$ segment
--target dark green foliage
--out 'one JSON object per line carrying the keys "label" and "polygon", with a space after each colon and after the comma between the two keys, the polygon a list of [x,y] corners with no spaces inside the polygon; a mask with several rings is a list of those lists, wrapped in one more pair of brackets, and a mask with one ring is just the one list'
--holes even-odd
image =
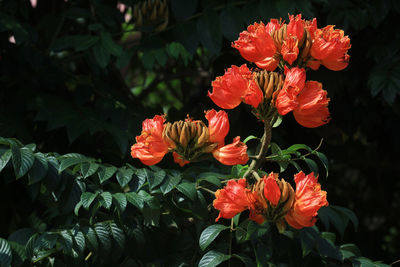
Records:
{"label": "dark green foliage", "polygon": [[[0,194],[2,217],[0,224],[0,266],[144,266],[178,266],[182,264],[207,266],[229,260],[232,264],[254,266],[255,258],[278,265],[295,265],[302,261],[306,267],[339,264],[362,266],[386,266],[361,256],[391,262],[398,260],[400,230],[397,225],[400,208],[400,186],[397,176],[399,151],[400,35],[396,28],[400,7],[398,1],[313,0],[249,1],[169,1],[169,25],[164,31],[155,32],[150,28],[140,33],[134,28],[133,21],[124,22],[124,15],[116,7],[118,1],[40,0],[34,9],[28,1],[2,0],[0,4],[0,135],[7,138],[0,138]],[[307,79],[320,81],[329,93],[332,121],[328,125],[312,131],[299,127],[288,114],[274,133],[267,164],[264,169],[284,172],[280,175],[287,179],[300,170],[318,173],[323,188],[327,188],[330,206],[320,210],[318,228],[338,234],[311,229],[296,231],[290,229],[279,237],[266,225],[259,226],[237,216],[233,234],[228,229],[202,241],[205,251],[200,248],[199,239],[203,231],[214,224],[216,214],[210,204],[214,197],[199,187],[205,187],[214,191],[223,186],[222,180],[243,176],[248,166],[235,166],[230,170],[209,162],[190,165],[178,170],[168,154],[158,168],[144,168],[140,162],[129,157],[129,147],[140,133],[142,120],[165,112],[170,120],[182,119],[188,114],[197,119],[203,118],[203,111],[215,107],[206,96],[212,80],[230,66],[243,64],[244,60],[230,45],[249,24],[281,17],[287,20],[287,13],[302,13],[305,18],[317,17],[318,26],[333,24],[350,36],[352,44],[350,66],[342,72],[329,72],[324,69],[309,74]],[[231,127],[229,141],[235,136],[254,136],[247,139],[250,149],[259,125],[242,106],[229,112]],[[131,8],[141,1],[123,0]],[[234,241],[231,255],[227,245],[232,237]],[[12,35],[16,44],[8,42]]]}

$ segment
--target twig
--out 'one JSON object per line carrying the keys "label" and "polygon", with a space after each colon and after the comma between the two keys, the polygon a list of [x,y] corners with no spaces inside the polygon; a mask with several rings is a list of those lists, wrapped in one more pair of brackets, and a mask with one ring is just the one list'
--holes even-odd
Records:
{"label": "twig", "polygon": [[213,195],[215,195],[215,192],[207,188],[201,186],[197,186],[196,189],[202,189],[207,192]]}

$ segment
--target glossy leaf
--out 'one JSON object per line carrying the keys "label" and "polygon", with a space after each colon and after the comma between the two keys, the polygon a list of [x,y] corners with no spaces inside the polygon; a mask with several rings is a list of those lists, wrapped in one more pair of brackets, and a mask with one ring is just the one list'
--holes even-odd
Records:
{"label": "glossy leaf", "polygon": [[219,224],[214,224],[204,229],[200,236],[199,243],[200,248],[203,250],[205,250],[215,239],[220,233],[221,232],[226,229],[229,229],[229,227]]}

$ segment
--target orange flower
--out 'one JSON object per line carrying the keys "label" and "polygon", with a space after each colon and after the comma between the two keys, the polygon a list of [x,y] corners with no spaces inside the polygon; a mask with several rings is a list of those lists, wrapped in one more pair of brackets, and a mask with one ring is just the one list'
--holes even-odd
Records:
{"label": "orange flower", "polygon": [[284,115],[296,108],[298,105],[297,100],[297,96],[305,86],[306,74],[305,69],[295,67],[290,69],[285,68],[285,75],[286,75],[283,87],[279,92],[276,100],[275,105],[277,109],[279,114]]}
{"label": "orange flower", "polygon": [[272,31],[280,27],[279,23],[275,20],[272,21],[265,26],[264,23],[254,23],[254,25],[248,26],[247,30],[240,33],[239,39],[232,44],[232,47],[238,49],[243,58],[251,62],[254,62],[258,67],[263,68],[267,70],[272,71],[276,68],[279,61],[274,58],[274,56],[277,51],[274,40],[271,36]]}
{"label": "orange flower", "polygon": [[256,108],[262,100],[263,96],[261,89],[259,88],[257,84],[252,78],[252,73],[244,63],[241,67],[233,66],[226,71],[224,75],[216,78],[212,83],[213,91],[212,93],[208,92],[208,95],[212,100],[215,104],[222,108],[227,109],[232,109],[239,105],[243,101],[247,104],[249,104]]}
{"label": "orange flower", "polygon": [[208,122],[209,137],[209,141],[214,143],[218,143],[218,147],[220,147],[224,145],[224,140],[229,131],[229,123],[228,116],[226,112],[221,110],[217,112],[213,109],[206,112],[205,117],[207,118]]}
{"label": "orange flower", "polygon": [[279,187],[276,181],[277,177],[276,179],[277,174],[271,173],[270,173],[268,177],[264,177],[263,180],[264,184],[264,188],[263,192],[265,197],[272,205],[276,206],[279,202],[281,196],[281,192]]}
{"label": "orange flower", "polygon": [[318,82],[314,81],[307,81],[304,88],[298,96],[297,99],[298,105],[293,111],[293,115],[298,123],[305,127],[314,128],[328,123],[330,119],[329,116],[328,104],[330,100],[327,96],[327,92],[322,89],[322,84]]}
{"label": "orange flower", "polygon": [[131,148],[131,156],[134,158],[139,158],[142,163],[146,165],[153,165],[161,161],[164,156],[168,151],[168,145],[163,141],[162,134],[164,127],[165,117],[157,115],[152,119],[146,119],[142,124],[142,130],[141,135],[136,137],[136,142]]}
{"label": "orange flower", "polygon": [[[326,67],[331,70],[338,71],[346,68],[349,62],[350,57],[347,53],[351,46],[349,37],[344,35],[343,30],[338,29],[334,29],[334,25],[329,25],[321,29],[317,29],[315,32],[315,35],[313,39],[313,43],[310,52],[312,57],[320,61],[322,65]],[[315,64],[308,65],[315,70],[319,67]]]}
{"label": "orange flower", "polygon": [[220,211],[219,215],[216,219],[217,222],[221,217],[228,219],[233,218],[237,214],[247,209],[251,203],[249,198],[250,190],[246,188],[247,184],[245,179],[243,178],[237,181],[233,180],[229,180],[227,184],[224,189],[220,189],[215,192],[215,196],[216,198],[213,202],[214,208]]}
{"label": "orange flower", "polygon": [[285,218],[289,225],[291,225],[293,228],[300,229],[304,227],[310,227],[314,225],[317,219],[316,218],[318,210],[323,206],[328,206],[328,203],[326,199],[326,191],[321,190],[321,186],[318,182],[318,177],[315,177],[313,172],[306,176],[303,172],[299,172],[299,173],[295,175],[296,188],[295,195],[295,201],[292,208],[286,216]]}
{"label": "orange flower", "polygon": [[217,149],[212,152],[213,156],[220,162],[225,165],[229,165],[244,164],[249,160],[247,153],[247,147],[244,143],[240,141],[240,136],[239,136],[235,138],[234,137],[233,143],[222,147]]}
{"label": "orange flower", "polygon": [[322,84],[315,81],[309,81],[305,82],[306,77],[305,70],[296,67],[289,70],[285,69],[286,76],[283,88],[279,92],[276,99],[275,104],[279,114],[285,115],[292,110],[296,120],[296,121],[304,127],[312,128],[320,126],[328,123],[330,119],[329,116],[328,104],[330,100],[327,96],[327,92],[322,89]]}
{"label": "orange flower", "polygon": [[184,159],[182,156],[175,152],[173,152],[173,156],[174,162],[180,165],[180,167],[182,167],[187,164],[191,162],[189,161]]}

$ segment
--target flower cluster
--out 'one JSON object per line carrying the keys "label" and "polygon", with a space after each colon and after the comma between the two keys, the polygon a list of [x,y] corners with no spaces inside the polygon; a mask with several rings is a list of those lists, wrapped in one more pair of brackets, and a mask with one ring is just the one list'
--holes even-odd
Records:
{"label": "flower cluster", "polygon": [[322,64],[329,69],[336,71],[344,69],[348,65],[349,59],[347,52],[351,47],[349,37],[345,36],[343,30],[333,28],[335,26],[329,25],[321,29],[317,28],[317,22],[315,18],[311,21],[302,19],[300,14],[296,16],[289,14],[289,23],[287,24],[272,18],[266,25],[263,22],[248,26],[247,31],[243,31],[240,35],[239,39],[232,44],[233,47],[239,50],[240,54],[247,60],[254,63],[260,68],[270,71],[274,71],[282,60],[291,66],[307,66],[315,70]]}
{"label": "flower cluster", "polygon": [[148,165],[152,165],[156,164],[162,160],[166,153],[173,152],[173,157],[175,162],[182,166],[192,161],[196,161],[200,159],[206,154],[210,153],[221,163],[227,165],[245,164],[248,160],[247,150],[247,146],[241,141],[239,136],[235,138],[232,144],[225,145],[225,138],[229,131],[229,121],[226,111],[220,111],[210,110],[206,112],[205,116],[208,121],[208,127],[201,121],[188,118],[184,121],[179,121],[172,123],[165,123],[165,116],[156,115],[153,119],[147,119],[143,122],[141,135],[136,137],[136,143],[131,148],[131,154],[133,158],[139,158],[142,163]]}
{"label": "flower cluster", "polygon": [[[336,29],[330,25],[319,29],[315,18],[310,21],[302,19],[300,14],[296,16],[290,15],[288,24],[273,19],[266,25],[262,22],[251,25],[241,33],[239,39],[232,44],[245,59],[256,64],[261,69],[250,70],[244,63],[241,67],[231,66],[223,76],[219,76],[212,83],[213,90],[207,94],[216,105],[224,109],[233,109],[243,102],[252,106],[256,115],[263,121],[271,119],[277,111],[280,115],[285,115],[292,111],[297,122],[305,127],[314,128],[328,123],[330,115],[328,108],[329,99],[326,91],[322,89],[322,84],[315,81],[306,81],[306,67],[315,70],[322,65],[332,70],[341,70],[348,66],[349,58],[348,51],[351,46],[349,39],[342,30]],[[284,75],[274,71],[278,67],[284,71]]]}
{"label": "flower cluster", "polygon": [[295,176],[296,189],[295,191],[289,183],[282,179],[278,180],[278,174],[272,173],[262,178],[254,185],[249,188],[248,184],[244,178],[237,180],[230,180],[223,189],[217,190],[215,194],[216,198],[213,203],[214,207],[220,211],[217,221],[221,218],[231,219],[237,214],[245,210],[249,210],[249,219],[261,224],[265,221],[271,222],[276,224],[278,229],[282,232],[286,227],[284,220],[291,226],[296,229],[313,226],[315,223],[318,210],[323,206],[327,206],[326,191],[321,190],[321,186],[318,182],[318,177],[315,177],[313,173],[306,175],[302,172],[298,172]]}

